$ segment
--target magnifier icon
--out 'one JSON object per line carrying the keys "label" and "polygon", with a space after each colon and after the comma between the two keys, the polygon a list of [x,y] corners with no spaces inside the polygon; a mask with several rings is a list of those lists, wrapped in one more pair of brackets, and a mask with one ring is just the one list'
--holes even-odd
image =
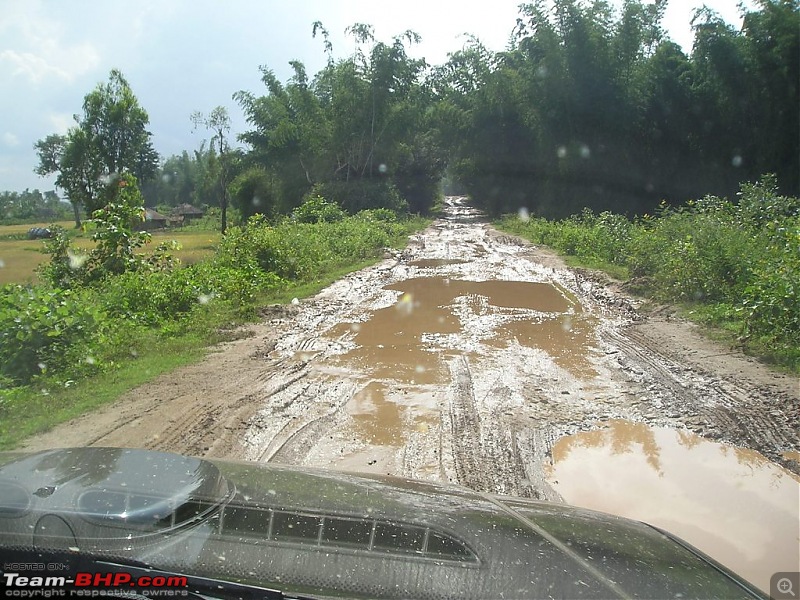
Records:
{"label": "magnifier icon", "polygon": [[778,580],[776,586],[778,590],[782,594],[790,595],[793,599],[797,597],[793,590],[793,582],[788,578],[785,577]]}

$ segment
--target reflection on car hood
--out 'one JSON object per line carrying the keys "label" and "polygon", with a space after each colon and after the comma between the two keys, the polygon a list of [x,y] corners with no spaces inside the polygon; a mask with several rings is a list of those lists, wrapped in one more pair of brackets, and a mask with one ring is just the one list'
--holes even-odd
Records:
{"label": "reflection on car hood", "polygon": [[[36,542],[20,534],[48,517],[75,538],[70,545],[143,560],[158,567],[200,575],[333,596],[448,598],[491,597],[759,597],[754,589],[690,547],[646,525],[572,507],[517,498],[491,496],[444,484],[271,465],[197,459],[140,450],[73,449],[0,457],[0,485],[16,485],[14,494],[0,493],[0,539],[23,545]],[[145,519],[119,509],[112,521],[95,518],[105,496],[123,490],[161,498],[172,510],[172,520]],[[39,502],[40,496],[53,497],[72,485],[74,504]],[[175,516],[186,506],[196,507],[189,522]],[[126,530],[126,545],[112,545],[121,527]],[[138,500],[138,506],[151,511],[157,503]],[[23,511],[20,489],[28,502]],[[79,502],[89,494],[93,503]]]}
{"label": "reflection on car hood", "polygon": [[[77,448],[46,451],[29,455],[8,454],[0,468],[0,495],[6,511],[15,511],[28,508],[52,511],[73,512],[80,509],[80,499],[93,492],[115,493],[152,498],[170,499],[174,502],[193,497],[209,497],[219,490],[221,475],[215,465],[201,459],[166,453],[117,448]],[[22,505],[15,506],[15,501]]]}

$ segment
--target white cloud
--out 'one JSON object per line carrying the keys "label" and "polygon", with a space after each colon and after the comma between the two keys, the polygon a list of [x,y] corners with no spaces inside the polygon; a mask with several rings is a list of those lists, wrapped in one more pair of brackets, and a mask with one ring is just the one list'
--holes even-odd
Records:
{"label": "white cloud", "polygon": [[18,136],[10,132],[6,132],[2,135],[2,139],[5,145],[9,147],[13,147],[19,145],[19,140]]}
{"label": "white cloud", "polygon": [[0,47],[0,73],[12,77],[21,77],[34,84],[38,85],[53,78],[66,82],[72,82],[79,76],[96,68],[100,61],[98,52],[94,45],[88,41],[68,39],[69,31],[63,24],[52,18],[39,2],[13,3],[13,9],[6,15],[0,28],[3,41]]}
{"label": "white cloud", "polygon": [[38,83],[47,78],[48,74],[57,76],[62,79],[68,80],[70,76],[66,72],[48,63],[43,57],[27,52],[19,52],[12,50],[5,50],[0,53],[0,63],[4,63],[10,66],[10,72],[11,76],[24,76],[34,83]]}

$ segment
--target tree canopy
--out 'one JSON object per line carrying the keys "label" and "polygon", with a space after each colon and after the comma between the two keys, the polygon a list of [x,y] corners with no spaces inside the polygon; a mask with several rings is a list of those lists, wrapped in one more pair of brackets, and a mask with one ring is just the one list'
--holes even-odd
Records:
{"label": "tree canopy", "polygon": [[36,143],[40,174],[58,173],[57,184],[74,204],[92,210],[102,205],[107,176],[130,171],[143,183],[148,204],[217,203],[225,216],[229,198],[242,218],[259,212],[274,217],[294,211],[305,199],[320,196],[350,211],[378,207],[426,213],[434,205],[445,179],[493,214],[524,208],[544,216],[566,216],[587,208],[637,214],[651,211],[663,200],[677,204],[709,194],[734,197],[740,184],[774,172],[781,194],[800,195],[800,91],[800,0],[757,0],[757,9],[746,11],[740,31],[704,7],[693,18],[694,44],[689,54],[668,38],[661,23],[668,1],[624,0],[616,11],[607,0],[535,0],[523,5],[507,50],[495,54],[473,36],[442,65],[432,66],[409,51],[421,38],[412,31],[404,31],[387,42],[376,40],[372,26],[358,22],[345,30],[356,44],[351,55],[337,59],[326,28],[314,22],[311,35],[321,36],[327,64],[313,76],[300,61],[291,61],[293,75],[283,83],[268,66],[261,66],[262,92],[240,91],[232,95],[244,111],[249,129],[239,136],[245,150],[230,149],[230,121],[225,107],[192,118],[212,134],[208,147],[167,159],[160,167],[162,178],[148,182],[157,167],[145,113],[119,71],[85,97],[83,113],[65,136],[53,134]]}
{"label": "tree canopy", "polygon": [[447,108],[450,123],[444,143],[452,148],[453,177],[490,212],[511,211],[523,206],[548,216],[563,216],[579,212],[583,207],[632,213],[649,211],[662,200],[678,203],[708,194],[734,196],[741,181],[756,181],[763,173],[776,173],[784,193],[798,194],[799,119],[800,5],[797,0],[759,0],[757,10],[746,13],[742,30],[734,30],[709,9],[698,10],[693,21],[695,40],[690,57],[665,36],[661,21],[667,2],[643,3],[638,0],[625,0],[618,14],[605,1],[539,0],[522,6],[512,46],[505,52],[492,55],[474,39],[434,72],[439,101]]}
{"label": "tree canopy", "polygon": [[115,69],[110,72],[107,83],[99,85],[84,98],[83,113],[75,116],[76,124],[64,135],[52,134],[35,143],[35,147],[40,159],[36,172],[41,175],[57,174],[56,185],[63,190],[75,208],[76,223],[79,222],[77,209],[81,205],[90,213],[103,207],[108,201],[105,192],[111,183],[124,173],[131,173],[141,182],[155,175],[158,164],[158,157],[151,143],[151,134],[146,128],[149,123],[149,117],[138,101],[122,73]]}

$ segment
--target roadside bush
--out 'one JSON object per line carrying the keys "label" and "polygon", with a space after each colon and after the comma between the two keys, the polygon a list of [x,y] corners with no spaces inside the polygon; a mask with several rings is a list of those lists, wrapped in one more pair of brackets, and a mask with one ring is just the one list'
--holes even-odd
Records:
{"label": "roadside bush", "polygon": [[303,223],[334,222],[342,220],[345,216],[344,212],[337,204],[328,201],[320,195],[313,192],[306,196],[303,203],[294,211],[294,215],[297,221]]}
{"label": "roadside bush", "polygon": [[5,381],[18,385],[28,383],[37,375],[52,372],[60,372],[73,377],[96,368],[98,354],[101,350],[108,324],[108,317],[86,290],[81,292],[41,287],[24,287],[17,285],[7,285],[0,289],[0,374]]}
{"label": "roadside bush", "polygon": [[742,184],[736,203],[712,195],[675,208],[662,204],[654,216],[645,215],[634,221],[607,212],[595,215],[588,210],[567,219],[552,221],[540,218],[520,219],[516,215],[504,217],[498,224],[502,228],[585,260],[624,265],[631,276],[647,283],[637,286],[660,300],[702,304],[701,312],[705,320],[736,330],[758,347],[759,352],[772,354],[788,365],[800,365],[800,213],[800,199],[778,196],[774,176],[765,176],[760,182]]}
{"label": "roadside bush", "polygon": [[395,186],[387,180],[354,180],[347,182],[343,181],[329,182],[315,186],[316,193],[326,199],[334,202],[350,214],[354,214],[365,209],[386,209],[399,214],[408,213],[408,203],[403,199]]}
{"label": "roadside bush", "polygon": [[742,311],[744,315],[746,334],[757,338],[763,343],[780,349],[791,357],[796,364],[800,364],[800,217],[785,220],[779,224],[775,222],[768,223],[763,234],[759,240],[764,250],[753,269],[751,281],[742,291]]}
{"label": "roadside bush", "polygon": [[254,301],[259,294],[279,286],[284,282],[275,275],[256,268],[249,268],[245,265],[235,268],[208,261],[172,271],[150,272],[142,271],[130,272],[108,280],[103,292],[106,312],[116,318],[130,320],[142,325],[153,326],[185,318],[198,308],[207,304],[224,302],[236,308]]}
{"label": "roadside bush", "polygon": [[334,222],[320,221],[312,224],[286,220],[272,227],[263,217],[252,217],[245,227],[231,229],[221,243],[218,254],[219,263],[239,270],[245,266],[252,269],[254,265],[263,272],[271,273],[282,279],[310,280],[330,267],[375,256],[404,230],[390,211],[373,209],[357,216],[343,218]]}

